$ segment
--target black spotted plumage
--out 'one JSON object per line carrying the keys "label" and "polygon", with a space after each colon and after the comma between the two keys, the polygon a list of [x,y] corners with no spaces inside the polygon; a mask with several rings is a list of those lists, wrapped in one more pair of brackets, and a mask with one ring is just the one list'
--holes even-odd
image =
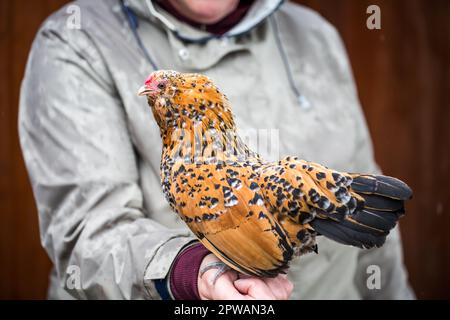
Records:
{"label": "black spotted plumage", "polygon": [[238,136],[228,100],[208,77],[197,74],[183,74],[172,71],[157,71],[150,76],[140,93],[148,96],[148,101],[156,121],[160,128],[163,147],[161,162],[161,181],[164,194],[168,202],[204,245],[226,264],[237,271],[258,276],[273,276],[285,271],[293,256],[318,251],[315,237],[322,235],[344,244],[365,248],[377,247],[383,244],[389,232],[404,213],[404,201],[410,198],[412,193],[406,184],[397,179],[380,175],[352,174],[336,171],[315,163],[289,156],[274,162],[267,162],[250,149]]}

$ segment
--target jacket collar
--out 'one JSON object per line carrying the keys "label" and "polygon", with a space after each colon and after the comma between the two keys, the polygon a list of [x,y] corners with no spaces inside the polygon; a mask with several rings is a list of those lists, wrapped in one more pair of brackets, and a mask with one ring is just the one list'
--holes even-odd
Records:
{"label": "jacket collar", "polygon": [[[154,22],[157,22],[170,31],[179,38],[185,42],[191,42],[204,43],[218,36],[215,36],[192,27],[184,23],[180,22],[155,5],[156,1],[148,0],[128,0],[129,6],[134,10],[136,14],[143,18],[148,19]],[[234,27],[221,37],[233,37],[247,33],[265,20],[269,16],[279,8],[279,6],[286,0],[257,0],[244,18]],[[154,13],[150,12],[147,2],[155,9]]]}
{"label": "jacket collar", "polygon": [[[249,50],[252,45],[264,39],[264,32],[260,32],[256,27],[263,23],[267,17],[276,11],[285,0],[257,0],[244,18],[234,27],[222,36],[219,37],[195,28],[185,23],[179,21],[169,14],[155,5],[156,14],[152,14],[145,0],[128,0],[128,4],[133,11],[140,17],[160,26],[167,30],[169,41],[175,60],[179,66],[186,70],[195,71],[207,70],[219,62],[225,55],[242,50]],[[155,1],[148,0],[153,5]],[[246,34],[244,38],[238,36]],[[160,68],[169,66],[159,66]]]}

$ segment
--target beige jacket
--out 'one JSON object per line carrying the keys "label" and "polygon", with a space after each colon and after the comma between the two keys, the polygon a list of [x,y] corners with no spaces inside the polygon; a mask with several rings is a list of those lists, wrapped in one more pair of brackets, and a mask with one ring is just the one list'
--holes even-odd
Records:
{"label": "beige jacket", "polygon": [[[74,2],[79,10],[79,29],[73,19],[74,10],[66,6],[48,18],[39,31],[32,47],[21,92],[19,128],[22,148],[38,207],[42,243],[54,264],[49,291],[49,298],[112,299],[160,299],[152,280],[164,278],[180,248],[194,239],[186,227],[170,209],[161,192],[159,173],[161,145],[158,128],[144,99],[137,97],[136,92],[152,69],[131,30],[119,0],[85,1]],[[258,0],[242,22],[221,38],[208,39],[209,35],[183,24],[156,8],[166,18],[154,17],[143,0],[129,0],[128,4],[137,17],[139,36],[158,68],[200,72],[211,76],[231,100],[238,127],[245,132],[269,133],[276,150],[267,157],[294,155],[338,169],[354,172],[374,172],[378,170],[373,158],[372,147],[343,44],[335,28],[316,13],[306,8],[277,0]],[[311,254],[293,261],[288,275],[295,284],[293,299],[413,298],[402,261],[401,243],[396,229],[381,249],[366,251],[341,245],[323,238],[319,240],[319,255]],[[370,290],[367,285],[369,264],[380,267],[381,288]],[[204,43],[188,43],[180,37],[199,40]],[[300,104],[298,100],[300,92],[307,102]]]}

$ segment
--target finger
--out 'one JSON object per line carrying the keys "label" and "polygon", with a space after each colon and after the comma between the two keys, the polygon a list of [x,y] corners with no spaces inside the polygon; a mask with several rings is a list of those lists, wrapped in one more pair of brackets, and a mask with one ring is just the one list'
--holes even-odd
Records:
{"label": "finger", "polygon": [[280,300],[287,300],[290,296],[292,292],[293,286],[291,282],[287,279],[283,277],[279,276],[275,277],[277,278],[262,278],[262,279],[268,286],[276,298]]}
{"label": "finger", "polygon": [[290,281],[287,277],[286,275],[285,281],[285,285],[287,289],[288,293],[288,300],[289,298],[292,294],[294,289],[294,285],[293,282]]}
{"label": "finger", "polygon": [[287,299],[290,297],[293,291],[294,287],[293,283],[288,279],[287,275],[279,275],[277,278],[279,282],[287,292]]}
{"label": "finger", "polygon": [[204,288],[201,292],[200,297],[201,295],[202,300],[217,300],[238,299],[242,299],[241,295],[233,285],[234,278],[232,275],[224,274],[214,283],[207,279],[207,278],[199,280],[198,286]]}
{"label": "finger", "polygon": [[274,296],[275,296],[277,300],[286,300],[288,295],[285,287],[281,280],[276,278],[266,278],[262,280],[267,284],[267,285],[272,292]]}
{"label": "finger", "polygon": [[288,299],[292,293],[294,288],[294,284],[289,280],[287,275],[282,275],[282,277],[280,279],[281,282],[284,286],[288,293]]}
{"label": "finger", "polygon": [[[219,279],[228,277],[231,283],[238,278],[237,272],[230,270],[222,274],[216,279],[216,283],[213,281],[217,273],[217,269],[211,269],[201,274],[199,272],[197,281],[198,285],[198,290],[201,300],[208,300],[215,299],[214,297],[217,295],[216,290],[217,290],[215,285],[219,280]],[[219,259],[213,254],[209,254],[204,258],[200,267],[200,271],[204,266],[214,262],[219,262]],[[234,291],[238,291],[233,286]]]}
{"label": "finger", "polygon": [[284,300],[288,299],[292,292],[293,284],[287,279],[287,275],[281,274],[274,278],[263,278],[241,274],[239,276],[240,279],[258,279],[264,281],[269,287],[272,292],[276,297],[276,298],[280,300]]}
{"label": "finger", "polygon": [[223,284],[227,282],[231,284],[232,289],[237,292],[233,285],[233,281],[237,280],[237,272],[230,270],[221,275],[215,282],[213,280],[215,276],[215,270],[211,270],[206,272],[203,276],[198,278],[198,288],[200,296],[203,300],[217,299],[216,298],[218,294],[217,292]]}
{"label": "finger", "polygon": [[255,299],[260,300],[272,300],[276,299],[272,292],[266,284],[261,280],[257,278],[251,278],[247,279],[241,279],[234,281],[234,285],[241,294],[246,295]]}
{"label": "finger", "polygon": [[237,275],[231,275],[225,274],[217,280],[212,290],[212,296],[214,300],[243,300],[247,298],[243,295],[242,295],[234,285],[234,280],[237,280]]}

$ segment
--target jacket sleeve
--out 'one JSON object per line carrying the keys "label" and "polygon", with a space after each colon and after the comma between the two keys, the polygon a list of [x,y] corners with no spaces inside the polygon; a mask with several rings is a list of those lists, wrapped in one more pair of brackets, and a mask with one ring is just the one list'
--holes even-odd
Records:
{"label": "jacket sleeve", "polygon": [[71,30],[60,32],[49,23],[42,27],[35,40],[29,59],[21,91],[19,122],[20,141],[36,201],[39,214],[41,241],[55,267],[60,286],[75,298],[88,299],[131,299],[160,298],[152,280],[165,277],[176,255],[183,246],[193,239],[186,230],[171,230],[146,217],[143,210],[143,196],[138,181],[136,158],[128,131],[124,110],[102,57],[83,30]]}
{"label": "jacket sleeve", "polygon": [[[382,247],[369,250],[361,250],[358,256],[358,262],[354,281],[362,299],[414,299],[415,295],[408,282],[407,272],[403,260],[403,253],[401,240],[398,225],[390,234]],[[329,37],[330,46],[336,50],[331,54],[335,57],[337,69],[340,77],[345,80],[341,82],[343,92],[348,96],[349,105],[353,106],[349,111],[349,115],[355,119],[354,129],[357,133],[357,137],[355,143],[355,151],[351,162],[346,170],[354,172],[381,173],[380,169],[374,160],[373,147],[366,121],[359,100],[355,82],[350,63],[344,44],[337,30],[329,24],[327,28]],[[367,284],[371,281],[370,276],[373,272],[373,265],[380,270],[381,281],[379,289]]]}

